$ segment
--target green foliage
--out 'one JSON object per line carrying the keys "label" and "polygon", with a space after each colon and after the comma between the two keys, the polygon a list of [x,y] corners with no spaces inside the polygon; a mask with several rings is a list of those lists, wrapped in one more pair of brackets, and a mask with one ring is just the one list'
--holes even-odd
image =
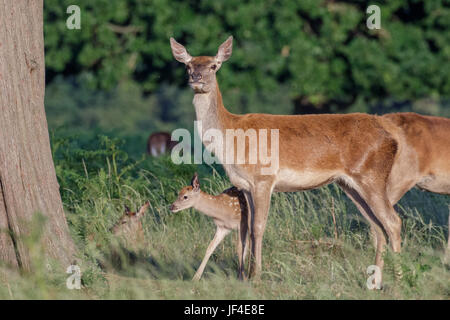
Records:
{"label": "green foliage", "polygon": [[448,64],[450,54],[448,25],[450,9],[445,1],[407,0],[383,1],[377,4],[381,7],[382,30],[369,30],[366,25],[368,1],[299,1],[295,0],[165,1],[144,0],[76,1],[81,9],[81,30],[68,30],[65,25],[68,15],[65,10],[73,1],[47,0],[45,4],[46,94],[45,106],[50,130],[61,136],[76,136],[80,148],[101,133],[124,140],[123,149],[135,158],[145,152],[147,138],[153,132],[185,128],[193,132],[194,110],[192,103],[192,91],[187,87],[185,70],[172,56],[168,39],[173,36],[186,45],[192,55],[215,54],[218,46],[231,33],[235,38],[232,57],[220,70],[218,77],[227,110],[238,114],[259,112],[281,114],[320,112],[362,112],[379,113],[409,111],[450,117],[450,86]]}
{"label": "green foliage", "polygon": [[[45,4],[45,40],[47,77],[51,82],[57,74],[81,76],[82,81],[95,88],[112,88],[127,79],[136,81],[143,92],[155,92],[164,84],[175,84],[184,87],[186,78],[183,68],[172,58],[168,38],[173,36],[187,46],[192,55],[214,55],[219,44],[231,33],[235,38],[234,52],[230,61],[225,64],[219,75],[221,87],[225,92],[258,92],[273,93],[285,86],[289,98],[298,102],[297,112],[303,112],[308,104],[320,110],[344,111],[353,106],[354,110],[368,111],[364,105],[382,103],[386,99],[397,101],[413,101],[429,97],[438,103],[448,101],[450,90],[450,73],[448,69],[450,54],[450,9],[448,1],[400,0],[377,2],[381,9],[381,30],[369,30],[366,25],[368,1],[360,1],[234,0],[224,1],[202,0],[179,1],[151,0],[102,0],[96,1],[80,0],[75,3],[81,7],[81,30],[69,30],[64,26],[67,16],[65,10],[73,1],[47,0]],[[392,110],[394,105],[386,105]]]}

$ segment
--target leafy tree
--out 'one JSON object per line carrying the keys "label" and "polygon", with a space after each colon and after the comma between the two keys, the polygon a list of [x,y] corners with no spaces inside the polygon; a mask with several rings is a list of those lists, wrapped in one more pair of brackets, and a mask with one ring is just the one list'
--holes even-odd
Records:
{"label": "leafy tree", "polygon": [[429,98],[439,101],[448,99],[450,90],[449,60],[450,56],[450,4],[448,0],[400,0],[380,1],[382,30],[369,30],[366,25],[368,1],[296,0],[229,0],[225,1],[203,0],[127,0],[77,0],[81,10],[81,30],[66,30],[66,7],[74,2],[70,0],[48,0],[45,4],[45,28],[47,79],[51,83],[57,74],[82,76],[83,81],[96,88],[113,88],[119,83],[131,79],[137,82],[145,93],[154,93],[162,84],[174,84],[185,87],[185,71],[172,59],[168,39],[171,35],[187,46],[192,55],[215,55],[218,45],[230,34],[235,35],[234,57],[221,69],[219,77],[221,88],[239,95],[246,95],[253,92],[273,93],[286,89],[286,94],[295,104],[295,110],[272,110],[276,112],[286,111],[305,112],[359,110],[368,111],[366,106],[388,99],[407,101]]}

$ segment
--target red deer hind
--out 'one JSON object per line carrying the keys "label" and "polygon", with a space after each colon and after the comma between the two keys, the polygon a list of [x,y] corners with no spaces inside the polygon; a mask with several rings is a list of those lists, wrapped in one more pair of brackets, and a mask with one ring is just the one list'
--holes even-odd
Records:
{"label": "red deer hind", "polygon": [[[256,114],[239,115],[228,112],[224,106],[216,75],[222,64],[231,57],[233,40],[230,36],[219,48],[216,56],[202,56],[192,57],[183,46],[171,38],[170,42],[174,58],[186,66],[190,86],[195,93],[193,101],[198,121],[202,121],[203,132],[211,128],[218,129],[225,135],[227,129],[279,129],[279,166],[267,174],[261,174],[262,163],[252,164],[229,164],[224,162],[224,154],[234,151],[235,145],[223,143],[223,153],[215,151],[233,185],[244,191],[250,204],[251,252],[252,256],[251,273],[256,279],[260,277],[262,267],[261,260],[262,240],[266,225],[272,193],[313,189],[333,182],[337,183],[350,198],[370,224],[376,248],[375,264],[383,269],[383,252],[386,241],[386,233],[393,251],[397,253],[401,251],[401,220],[393,207],[406,192],[415,186],[435,193],[450,194],[450,119],[407,113],[390,114],[383,116],[359,114],[284,115]],[[208,150],[209,141],[203,141]]]}

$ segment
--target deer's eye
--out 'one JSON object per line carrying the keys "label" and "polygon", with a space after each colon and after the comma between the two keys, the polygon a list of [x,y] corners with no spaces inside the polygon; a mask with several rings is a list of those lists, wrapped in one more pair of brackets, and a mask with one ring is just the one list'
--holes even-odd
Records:
{"label": "deer's eye", "polygon": [[184,200],[188,199],[188,196],[185,195],[183,198]]}
{"label": "deer's eye", "polygon": [[122,224],[126,224],[128,222],[125,220],[120,223]]}
{"label": "deer's eye", "polygon": [[212,70],[216,70],[217,67],[214,63],[211,67]]}

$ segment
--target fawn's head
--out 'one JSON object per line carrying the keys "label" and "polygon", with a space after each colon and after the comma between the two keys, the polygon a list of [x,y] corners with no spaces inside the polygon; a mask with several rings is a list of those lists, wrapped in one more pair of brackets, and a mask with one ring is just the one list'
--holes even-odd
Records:
{"label": "fawn's head", "polygon": [[200,186],[197,173],[196,172],[192,179],[191,184],[192,185],[184,187],[181,189],[177,198],[170,207],[171,212],[176,212],[193,207],[198,200],[200,195]]}
{"label": "fawn's head", "polygon": [[139,232],[143,232],[142,222],[141,219],[144,215],[150,204],[148,200],[137,212],[132,212],[126,205],[125,208],[124,213],[117,223],[113,226],[111,230],[113,234],[118,235],[135,235]]}
{"label": "fawn's head", "polygon": [[216,79],[215,73],[220,69],[223,62],[229,59],[232,53],[232,46],[233,38],[231,35],[224,43],[220,45],[218,52],[215,57],[205,56],[192,57],[187,51],[185,47],[177,42],[174,38],[170,38],[170,42],[174,58],[178,61],[185,64],[189,77],[189,84],[196,93],[206,93],[215,87]]}

